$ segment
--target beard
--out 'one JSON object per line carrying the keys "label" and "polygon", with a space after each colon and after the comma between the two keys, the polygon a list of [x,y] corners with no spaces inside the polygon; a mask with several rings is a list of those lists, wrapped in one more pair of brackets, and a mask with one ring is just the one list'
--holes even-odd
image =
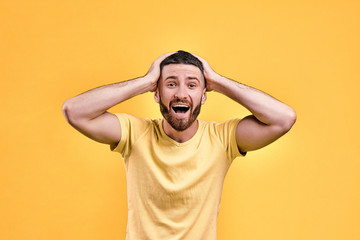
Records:
{"label": "beard", "polygon": [[[197,118],[200,112],[201,108],[201,99],[198,105],[196,105],[194,109],[192,103],[186,100],[182,100],[178,98],[175,99],[170,102],[169,107],[165,106],[162,101],[160,96],[160,100],[159,102],[160,106],[160,110],[164,118],[171,126],[171,127],[177,131],[183,131],[190,127],[192,124]],[[171,106],[176,103],[187,103],[190,107],[188,111],[190,111],[189,116],[189,117],[184,119],[184,118],[179,119],[174,116],[170,113],[171,109]]]}

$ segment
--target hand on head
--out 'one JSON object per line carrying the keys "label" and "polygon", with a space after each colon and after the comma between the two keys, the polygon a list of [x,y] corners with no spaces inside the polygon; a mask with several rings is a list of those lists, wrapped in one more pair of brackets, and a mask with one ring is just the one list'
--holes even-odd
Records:
{"label": "hand on head", "polygon": [[157,87],[157,83],[160,77],[161,72],[160,71],[160,63],[167,57],[175,53],[176,52],[170,52],[172,53],[167,53],[163,54],[153,62],[150,68],[147,73],[144,77],[148,79],[151,83],[152,87],[151,92],[155,91]]}
{"label": "hand on head", "polygon": [[219,75],[212,69],[206,60],[195,54],[191,53],[191,54],[197,58],[202,62],[204,69],[204,76],[206,80],[206,85],[207,91],[211,91],[214,90],[212,86],[212,85],[215,80]]}

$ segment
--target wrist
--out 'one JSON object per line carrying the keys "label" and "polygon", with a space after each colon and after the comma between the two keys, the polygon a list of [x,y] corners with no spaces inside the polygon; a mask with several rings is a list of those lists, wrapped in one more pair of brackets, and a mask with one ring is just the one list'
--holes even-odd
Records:
{"label": "wrist", "polygon": [[152,76],[146,75],[144,76],[139,78],[142,83],[142,86],[146,89],[144,90],[149,91],[151,92],[155,91],[157,87],[157,83],[158,79],[156,79]]}
{"label": "wrist", "polygon": [[221,87],[221,83],[225,82],[224,81],[224,77],[220,75],[215,73],[215,74],[206,78],[207,82],[207,90],[210,91],[214,90],[220,92]]}

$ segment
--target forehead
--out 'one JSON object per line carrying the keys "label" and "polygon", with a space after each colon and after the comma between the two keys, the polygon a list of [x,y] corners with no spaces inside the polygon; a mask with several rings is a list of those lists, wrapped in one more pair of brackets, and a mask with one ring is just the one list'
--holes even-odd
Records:
{"label": "forehead", "polygon": [[184,75],[187,76],[193,76],[198,77],[199,80],[203,79],[201,70],[197,67],[193,65],[189,64],[170,64],[164,66],[161,74],[163,79],[164,79],[169,76],[177,76],[179,77]]}

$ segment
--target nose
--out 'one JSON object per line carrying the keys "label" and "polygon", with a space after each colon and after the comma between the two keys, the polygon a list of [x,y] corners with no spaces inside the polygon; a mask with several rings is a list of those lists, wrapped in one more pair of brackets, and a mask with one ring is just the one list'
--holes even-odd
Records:
{"label": "nose", "polygon": [[180,84],[177,89],[176,94],[175,92],[175,97],[177,97],[181,99],[183,99],[187,97],[187,95],[186,86],[184,84]]}

